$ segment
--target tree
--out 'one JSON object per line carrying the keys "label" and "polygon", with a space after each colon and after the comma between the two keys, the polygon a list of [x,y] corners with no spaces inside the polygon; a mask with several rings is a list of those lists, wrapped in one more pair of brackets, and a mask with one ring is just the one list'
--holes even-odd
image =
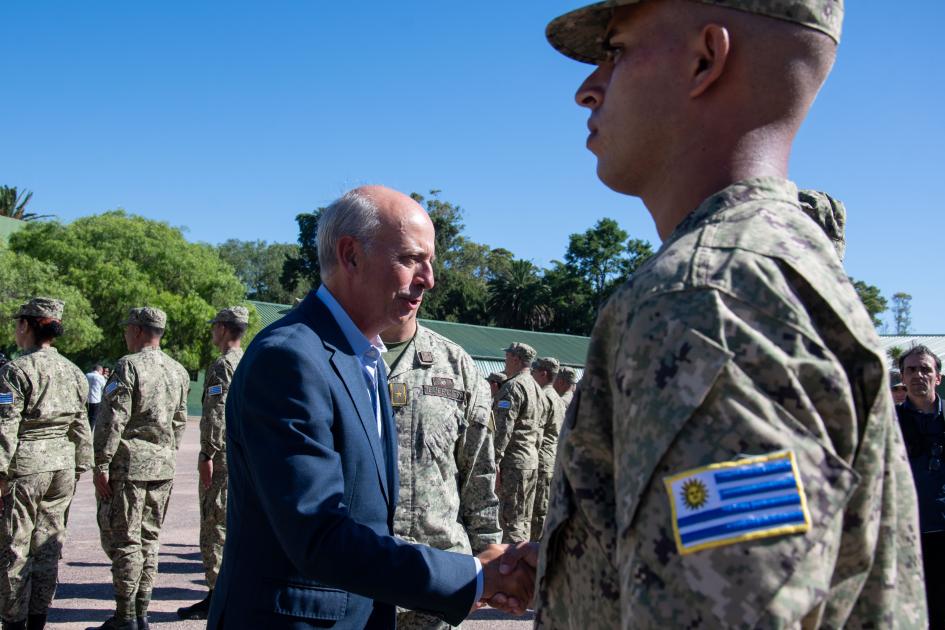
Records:
{"label": "tree", "polygon": [[898,292],[892,296],[892,313],[895,325],[896,335],[907,335],[911,326],[911,302],[912,296],[903,292]]}
{"label": "tree", "polygon": [[44,218],[48,218],[53,215],[42,215],[26,212],[26,207],[34,194],[30,191],[25,191],[18,193],[17,187],[0,186],[0,216],[4,216],[25,221],[32,221]]}
{"label": "tree", "polygon": [[868,313],[875,327],[879,328],[884,322],[877,316],[887,310],[887,300],[880,294],[880,290],[876,287],[851,277],[849,278]]}
{"label": "tree", "polygon": [[[52,266],[61,281],[75,287],[92,305],[95,323],[103,333],[101,341],[79,355],[84,359],[117,358],[127,353],[120,326],[131,306],[149,305],[161,308],[168,314],[168,326],[162,346],[188,369],[194,371],[206,365],[213,357],[208,322],[219,308],[241,303],[245,298],[244,286],[211,245],[187,243],[179,229],[118,210],[79,219],[68,225],[57,222],[32,223],[10,237],[10,250],[30,256]],[[258,319],[255,309],[251,309],[251,330]]]}
{"label": "tree", "polygon": [[237,275],[246,287],[247,299],[282,304],[292,304],[295,298],[304,296],[306,289],[289,290],[282,282],[283,270],[288,260],[299,258],[299,246],[291,243],[278,243],[268,244],[264,241],[242,241],[235,239],[230,239],[217,247],[218,252],[223,260],[233,267]]}
{"label": "tree", "polygon": [[621,258],[628,235],[613,219],[605,218],[598,221],[593,228],[588,229],[582,234],[571,234],[565,258],[566,263],[590,284],[592,294],[599,298],[604,295],[605,289],[613,278],[621,273],[623,268]]}
{"label": "tree", "polygon": [[301,213],[296,216],[296,221],[299,226],[298,249],[297,253],[287,257],[284,262],[280,282],[285,289],[291,292],[301,289],[303,293],[320,284],[320,268],[318,260],[317,235],[318,221],[325,208],[321,207],[310,213]]}
{"label": "tree", "polygon": [[510,270],[489,281],[489,305],[496,323],[500,326],[519,329],[540,330],[550,325],[554,318],[554,311],[551,305],[551,294],[548,285],[543,282],[534,264],[524,260],[516,260],[511,263]]}
{"label": "tree", "polygon": [[62,281],[55,267],[24,254],[19,254],[0,246],[0,314],[0,350],[10,356],[15,349],[12,317],[21,304],[34,297],[42,296],[60,299],[65,302],[63,319],[64,335],[54,343],[63,354],[72,355],[89,350],[102,340],[102,330],[95,324],[91,304],[76,288]]}

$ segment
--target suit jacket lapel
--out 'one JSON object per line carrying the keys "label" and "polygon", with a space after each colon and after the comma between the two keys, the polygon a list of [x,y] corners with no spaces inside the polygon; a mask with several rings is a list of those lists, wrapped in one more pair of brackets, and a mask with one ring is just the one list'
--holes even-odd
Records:
{"label": "suit jacket lapel", "polygon": [[398,451],[397,429],[388,392],[388,378],[385,363],[380,360],[379,384],[380,404],[383,427],[388,484],[392,490],[389,496],[392,516],[398,499],[399,482],[398,473]]}

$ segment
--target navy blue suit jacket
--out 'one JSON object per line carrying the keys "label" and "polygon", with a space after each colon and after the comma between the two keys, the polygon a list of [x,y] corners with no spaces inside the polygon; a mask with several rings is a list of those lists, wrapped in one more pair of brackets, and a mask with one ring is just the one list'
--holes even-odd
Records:
{"label": "navy blue suit jacket", "polygon": [[380,437],[360,364],[332,315],[313,292],[297,307],[256,336],[241,361],[229,389],[226,408],[228,477],[227,533],[222,568],[214,591],[208,627],[212,629],[395,628],[395,605],[436,613],[455,626],[467,615],[475,597],[476,571],[472,557],[402,542],[391,535],[398,488],[396,433],[384,377],[380,388],[383,420],[383,441]]}

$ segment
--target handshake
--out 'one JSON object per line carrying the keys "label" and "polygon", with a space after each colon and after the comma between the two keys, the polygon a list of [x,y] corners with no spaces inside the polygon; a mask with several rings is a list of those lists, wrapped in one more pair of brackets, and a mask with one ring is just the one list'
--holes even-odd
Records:
{"label": "handshake", "polygon": [[515,615],[523,615],[534,598],[535,579],[538,560],[539,545],[535,542],[523,542],[513,545],[490,545],[477,556],[483,568],[483,591],[481,599],[473,606],[474,610],[487,604],[493,607]]}

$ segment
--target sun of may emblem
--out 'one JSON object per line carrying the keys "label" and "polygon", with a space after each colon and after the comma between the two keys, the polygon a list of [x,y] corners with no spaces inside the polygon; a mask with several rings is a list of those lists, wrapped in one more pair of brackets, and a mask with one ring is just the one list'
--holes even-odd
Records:
{"label": "sun of may emblem", "polygon": [[698,509],[705,505],[708,499],[708,489],[701,480],[694,478],[684,482],[682,486],[682,495],[683,501],[687,508],[692,509]]}

